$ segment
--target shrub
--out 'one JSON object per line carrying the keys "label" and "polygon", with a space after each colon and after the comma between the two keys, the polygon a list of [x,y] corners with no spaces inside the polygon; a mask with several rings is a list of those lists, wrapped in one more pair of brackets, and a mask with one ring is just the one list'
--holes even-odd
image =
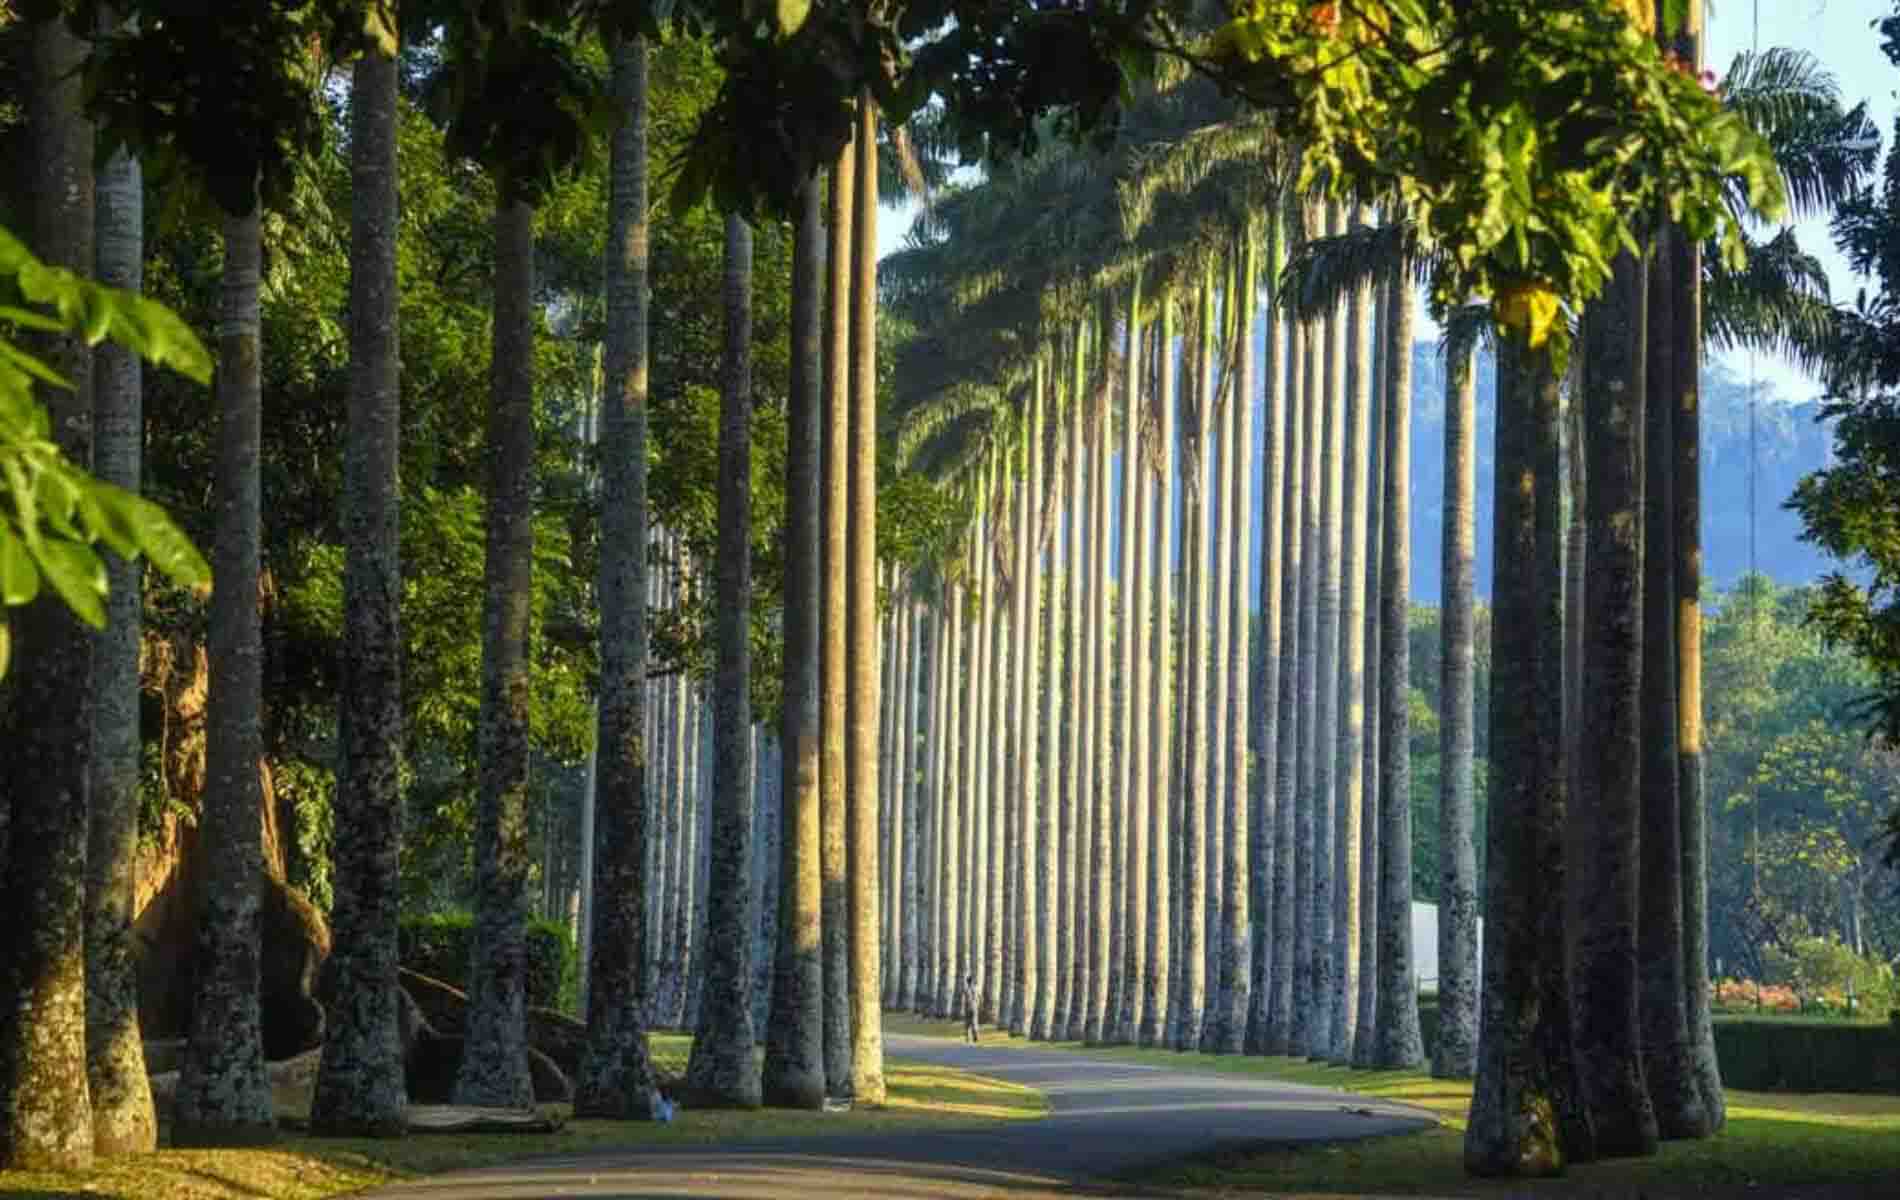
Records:
{"label": "shrub", "polygon": [[[401,965],[466,990],[474,916],[462,910],[403,917],[399,927]],[[577,954],[567,926],[558,922],[539,918],[529,920],[527,932],[527,1003],[567,1013],[573,1005],[577,974]]]}
{"label": "shrub", "polygon": [[1900,1026],[1868,1024],[1735,1019],[1716,1022],[1714,1032],[1723,1081],[1727,1086],[1751,1090],[1809,1092],[1900,1092]]}

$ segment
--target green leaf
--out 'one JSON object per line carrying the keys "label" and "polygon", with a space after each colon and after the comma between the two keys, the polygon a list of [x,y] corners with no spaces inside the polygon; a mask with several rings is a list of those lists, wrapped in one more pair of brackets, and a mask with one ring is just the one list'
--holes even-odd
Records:
{"label": "green leaf", "polygon": [[809,18],[812,6],[811,0],[776,0],[775,11],[776,31],[781,38],[789,37],[798,32]]}
{"label": "green leaf", "polygon": [[130,527],[134,532],[139,546],[152,566],[182,586],[194,587],[211,583],[211,569],[196,547],[159,505],[142,497],[122,492]]}
{"label": "green leaf", "polygon": [[6,524],[0,522],[0,608],[23,605],[31,602],[39,591],[39,575],[25,546]]}
{"label": "green leaf", "polygon": [[103,564],[91,547],[82,542],[59,538],[42,540],[32,551],[41,571],[75,615],[94,628],[104,628],[106,617],[103,601],[108,589],[108,578]]}

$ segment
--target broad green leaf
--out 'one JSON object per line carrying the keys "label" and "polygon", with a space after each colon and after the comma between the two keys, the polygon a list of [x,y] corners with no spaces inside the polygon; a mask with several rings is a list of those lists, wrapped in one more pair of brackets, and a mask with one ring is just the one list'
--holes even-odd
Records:
{"label": "broad green leaf", "polygon": [[0,522],[0,608],[23,605],[31,602],[39,591],[39,574],[25,546],[4,522]]}
{"label": "broad green leaf", "polygon": [[211,569],[196,547],[157,503],[128,493],[125,497],[131,526],[136,533],[138,544],[152,566],[180,585],[195,587],[211,583]]}
{"label": "broad green leaf", "polygon": [[93,628],[104,628],[106,617],[103,601],[108,589],[108,579],[103,563],[89,546],[82,542],[54,538],[42,540],[32,551],[41,571],[75,615]]}

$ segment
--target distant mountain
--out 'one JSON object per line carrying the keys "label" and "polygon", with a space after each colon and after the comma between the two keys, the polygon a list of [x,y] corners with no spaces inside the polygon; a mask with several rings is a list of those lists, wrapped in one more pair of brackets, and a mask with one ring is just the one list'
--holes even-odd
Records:
{"label": "distant mountain", "polygon": [[[1837,565],[1814,547],[1799,540],[1800,522],[1784,505],[1801,477],[1826,465],[1832,439],[1815,403],[1789,404],[1763,386],[1755,416],[1755,551],[1758,568],[1781,583],[1807,583]],[[1750,423],[1748,382],[1719,364],[1705,364],[1702,380],[1703,422],[1702,454],[1704,578],[1715,587],[1728,587],[1750,568]],[[1436,604],[1440,596],[1443,480],[1444,368],[1435,342],[1419,341],[1413,352],[1414,392],[1412,436],[1412,583],[1414,600]],[[1477,577],[1480,594],[1488,594],[1491,569],[1493,452],[1495,437],[1495,363],[1482,355],[1478,367]]]}

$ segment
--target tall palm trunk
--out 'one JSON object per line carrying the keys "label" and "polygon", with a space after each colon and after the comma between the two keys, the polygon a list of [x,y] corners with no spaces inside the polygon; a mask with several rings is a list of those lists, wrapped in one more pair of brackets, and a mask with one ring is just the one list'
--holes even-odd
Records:
{"label": "tall palm trunk", "polygon": [[1383,504],[1385,404],[1395,354],[1410,354],[1410,347],[1395,347],[1388,333],[1396,315],[1394,307],[1396,290],[1390,278],[1376,285],[1374,347],[1377,362],[1367,425],[1368,470],[1364,616],[1365,712],[1362,745],[1361,840],[1358,865],[1360,893],[1360,958],[1352,1066],[1365,1069],[1375,1065],[1378,1038],[1380,822],[1379,772],[1382,748],[1380,733],[1382,588]]}
{"label": "tall palm trunk", "polygon": [[1297,1021],[1298,931],[1305,923],[1298,917],[1303,849],[1299,841],[1297,818],[1303,718],[1300,688],[1304,664],[1301,639],[1305,603],[1303,562],[1305,473],[1304,455],[1305,397],[1303,370],[1306,357],[1305,324],[1288,312],[1286,320],[1285,400],[1282,423],[1283,494],[1279,551],[1282,576],[1280,599],[1280,667],[1277,686],[1277,718],[1274,792],[1276,797],[1272,951],[1266,1054],[1291,1054]]}
{"label": "tall palm trunk", "polygon": [[970,874],[972,895],[968,951],[979,1018],[988,1019],[994,1014],[987,1003],[990,971],[990,804],[992,792],[993,735],[992,704],[995,692],[996,650],[996,587],[993,546],[996,511],[995,462],[985,468],[982,503],[986,506],[977,523],[974,550],[978,563],[978,619],[973,650],[972,710],[973,728],[968,744],[971,761]]}
{"label": "tall palm trunk", "polygon": [[848,612],[849,682],[846,713],[850,883],[852,1056],[851,1095],[857,1103],[878,1106],[885,1098],[877,947],[878,895],[875,846],[878,805],[876,789],[878,682],[876,667],[876,238],[878,199],[876,109],[869,91],[860,96],[855,148],[856,154],[851,348],[852,360],[849,460]]}
{"label": "tall palm trunk", "polygon": [[393,56],[372,48],[356,62],[351,89],[352,216],[350,425],[346,450],[344,611],[346,619],[339,704],[339,761],[335,809],[333,952],[328,962],[333,1000],[327,1005],[324,1043],[310,1115],[313,1129],[329,1133],[401,1134],[406,1127],[402,1044],[398,1025],[397,932],[402,812],[399,779],[402,745],[399,513],[400,414],[397,293],[397,69]]}
{"label": "tall palm trunk", "polygon": [[726,215],[723,294],[725,310],[714,597],[713,763],[708,817],[710,856],[703,954],[697,973],[703,977],[695,1034],[685,1080],[686,1092],[699,1107],[757,1107],[761,1101],[760,1061],[755,1057],[751,999],[753,941],[747,878],[753,855],[749,627],[751,600],[751,313],[752,231],[743,216]]}
{"label": "tall palm trunk", "polygon": [[[1337,1001],[1334,880],[1341,868],[1337,813],[1340,586],[1341,578],[1344,398],[1345,384],[1345,324],[1342,306],[1335,306],[1324,318],[1320,451],[1317,636],[1315,689],[1314,850],[1312,889],[1312,1025],[1307,1055],[1321,1060],[1333,1050],[1333,1026],[1339,1013]],[[1334,237],[1345,232],[1339,204],[1328,204],[1327,233]]]}
{"label": "tall palm trunk", "polygon": [[[1114,902],[1111,887],[1111,807],[1118,801],[1111,795],[1112,729],[1110,721],[1111,674],[1109,596],[1110,414],[1105,395],[1096,415],[1091,470],[1091,630],[1089,719],[1092,748],[1083,761],[1091,767],[1085,851],[1088,871],[1087,974],[1082,1040],[1093,1044],[1102,1041],[1109,997],[1110,910]],[[1106,350],[1109,334],[1104,320],[1097,345]]]}
{"label": "tall palm trunk", "polygon": [[1176,999],[1176,1027],[1172,1045],[1179,1050],[1198,1049],[1206,999],[1207,840],[1206,823],[1209,814],[1210,636],[1211,531],[1208,512],[1212,406],[1215,398],[1213,358],[1215,310],[1211,273],[1198,282],[1194,349],[1195,373],[1191,404],[1183,404],[1184,420],[1191,416],[1193,424],[1184,449],[1184,573],[1187,583],[1184,623],[1182,706],[1185,716],[1181,779],[1182,941],[1178,949],[1181,965],[1181,993]]}
{"label": "tall palm trunk", "polygon": [[1138,478],[1136,464],[1141,377],[1140,285],[1138,276],[1131,286],[1125,324],[1124,384],[1120,423],[1120,509],[1117,526],[1116,649],[1114,708],[1116,723],[1116,787],[1111,804],[1113,869],[1109,940],[1110,949],[1108,1009],[1101,1036],[1107,1043],[1132,1043],[1134,1030],[1129,1023],[1138,973],[1131,930],[1139,925],[1132,901],[1138,868],[1132,856],[1136,841],[1134,685],[1137,627],[1142,617],[1135,601],[1137,571],[1135,537]]}
{"label": "tall palm trunk", "polygon": [[1387,342],[1392,368],[1387,374],[1383,468],[1380,693],[1381,714],[1379,923],[1380,927],[1377,1065],[1390,1069],[1413,1069],[1423,1063],[1411,942],[1412,853],[1409,754],[1409,644],[1410,514],[1409,497],[1411,361],[1413,296],[1408,279],[1394,271],[1394,311]]}
{"label": "tall palm trunk", "polygon": [[1645,355],[1643,557],[1640,693],[1642,741],[1639,787],[1641,808],[1638,948],[1639,1024],[1644,1082],[1654,1106],[1661,1138],[1700,1138],[1711,1132],[1690,1053],[1683,953],[1683,905],[1677,702],[1676,601],[1674,539],[1675,312],[1672,307],[1676,239],[1665,232],[1656,237],[1649,270]]}
{"label": "tall palm trunk", "polygon": [[1299,759],[1295,811],[1296,870],[1295,885],[1296,924],[1292,1011],[1288,1053],[1304,1057],[1312,1050],[1317,1023],[1314,960],[1316,951],[1315,884],[1321,847],[1316,826],[1319,640],[1318,619],[1321,547],[1319,527],[1324,395],[1321,365],[1326,330],[1320,321],[1307,322],[1303,386],[1301,585],[1298,701],[1302,711],[1299,733]]}
{"label": "tall palm trunk", "polygon": [[[1261,552],[1259,640],[1254,653],[1257,667],[1250,707],[1255,760],[1250,784],[1250,915],[1253,932],[1251,987],[1243,1049],[1250,1054],[1266,1054],[1272,1019],[1274,931],[1273,880],[1281,852],[1278,846],[1279,682],[1282,671],[1281,600],[1284,577],[1281,530],[1286,461],[1284,351],[1278,304],[1282,227],[1280,196],[1276,194],[1267,212],[1266,289],[1261,499],[1258,524]],[[1248,318],[1246,335],[1252,339],[1253,318]]]}
{"label": "tall palm trunk", "polygon": [[925,862],[927,823],[924,819],[932,741],[937,727],[924,711],[924,698],[932,696],[934,681],[929,654],[935,651],[934,640],[928,638],[928,615],[914,599],[911,604],[913,677],[905,698],[908,713],[907,734],[911,745],[910,768],[903,782],[904,800],[903,850],[898,879],[902,926],[898,1006],[906,1011],[915,1007],[924,943],[924,881],[921,869]]}
{"label": "tall palm trunk", "polygon": [[1625,253],[1605,294],[1585,315],[1583,394],[1589,409],[1586,612],[1591,626],[1585,634],[1583,748],[1566,858],[1569,918],[1573,922],[1576,1046],[1599,1151],[1607,1155],[1649,1154],[1657,1149],[1657,1120],[1643,1079],[1639,1030],[1638,970],[1641,708],[1643,601],[1642,554],[1645,281],[1643,265]]}
{"label": "tall palm trunk", "polygon": [[[139,810],[139,651],[143,613],[139,564],[108,556],[107,626],[93,646],[94,709],[92,716],[85,942],[87,1074],[96,1153],[142,1153],[156,1146],[156,1121],[139,1028],[133,934]],[[95,352],[93,469],[98,477],[135,493],[141,489],[142,429],[142,370],[139,355],[115,344],[103,342]],[[107,285],[137,292],[142,287],[143,231],[142,173],[139,161],[121,149],[107,162],[96,183],[97,277]]]}
{"label": "tall palm trunk", "polygon": [[1124,661],[1129,674],[1123,694],[1130,715],[1126,726],[1130,758],[1126,827],[1128,836],[1126,913],[1124,931],[1127,948],[1123,995],[1114,1040],[1124,1045],[1137,1043],[1147,1015],[1150,895],[1149,860],[1152,848],[1160,844],[1151,837],[1153,745],[1145,709],[1153,684],[1150,561],[1155,556],[1152,535],[1152,485],[1149,468],[1141,460],[1143,390],[1149,369],[1163,357],[1150,347],[1145,359],[1142,352],[1144,339],[1151,343],[1153,334],[1140,328],[1140,304],[1131,304],[1133,332],[1128,368],[1135,376],[1124,417],[1131,428],[1124,444],[1125,467],[1134,496],[1132,516],[1123,529],[1124,545],[1131,556],[1131,583],[1126,606],[1130,651]]}
{"label": "tall palm trunk", "polygon": [[964,685],[960,656],[962,612],[959,588],[946,580],[941,587],[938,632],[942,647],[937,685],[940,693],[938,735],[940,765],[936,803],[935,867],[937,895],[933,984],[926,1002],[929,1014],[942,1018],[952,1017],[952,998],[960,980],[957,965],[956,942],[960,908],[960,883],[963,873],[959,856],[958,759],[960,745],[959,696]]}
{"label": "tall palm trunk", "polygon": [[846,743],[846,653],[849,414],[853,218],[856,195],[854,148],[847,143],[832,166],[828,199],[827,282],[823,448],[820,457],[822,484],[820,707],[821,932],[823,951],[823,1018],[824,1062],[827,1094],[847,1095],[851,1086],[850,959],[847,894]]}
{"label": "tall palm trunk", "polygon": [[1548,352],[1533,351],[1516,338],[1505,338],[1499,351],[1494,510],[1493,667],[1489,718],[1491,778],[1486,825],[1483,1031],[1464,1145],[1465,1168],[1479,1176],[1539,1177],[1560,1173],[1578,1149],[1571,1120],[1579,1100],[1570,1054],[1564,942],[1547,940],[1550,874],[1562,879],[1563,812],[1545,778],[1552,764],[1549,747],[1561,744],[1561,730],[1545,728],[1549,693],[1561,689],[1560,660],[1546,658],[1547,634],[1538,624],[1548,607],[1550,555],[1539,549],[1538,510],[1559,481],[1541,476],[1537,447],[1538,394],[1552,385]]}
{"label": "tall palm trunk", "polygon": [[[1035,861],[1033,922],[1036,933],[1036,982],[1028,1024],[1030,1037],[1046,1040],[1054,1036],[1058,982],[1058,847],[1057,824],[1060,782],[1060,728],[1059,677],[1056,655],[1065,571],[1057,569],[1054,544],[1047,549],[1048,592],[1043,596],[1036,657],[1033,661],[1037,682],[1029,692],[1039,702],[1036,771],[1038,798],[1033,832]],[[1039,472],[1038,491],[1060,513],[1063,491],[1053,455],[1044,473]],[[1059,353],[1051,355],[1050,402],[1045,413],[1054,420],[1061,407],[1063,361]],[[1034,454],[1040,462],[1044,451],[1043,426],[1045,411],[1037,412]],[[1039,520],[1037,534],[1039,542],[1044,523]]]}
{"label": "tall palm trunk", "polygon": [[1087,807],[1082,795],[1083,730],[1090,705],[1086,698],[1086,640],[1083,608],[1087,496],[1083,474],[1086,368],[1084,326],[1076,324],[1071,362],[1071,406],[1066,422],[1066,474],[1069,505],[1066,520],[1065,572],[1069,577],[1064,624],[1064,664],[1066,708],[1063,734],[1060,849],[1060,898],[1063,908],[1058,959],[1059,987],[1055,1036],[1079,1041],[1083,1024],[1086,952],[1082,822]]}
{"label": "tall palm trunk", "polygon": [[529,764],[528,665],[532,575],[533,391],[532,206],[504,190],[495,218],[496,267],[489,437],[489,490],[484,608],[483,687],[479,732],[481,789],[476,826],[477,904],[464,1052],[452,1093],[457,1104],[524,1107],[533,1103],[525,1034],[526,896],[526,809]]}
{"label": "tall palm trunk", "polygon": [[1229,649],[1223,668],[1227,676],[1225,811],[1221,957],[1217,1050],[1233,1054],[1244,1051],[1252,984],[1253,918],[1250,865],[1252,815],[1248,775],[1251,585],[1253,403],[1257,366],[1253,341],[1258,267],[1256,236],[1250,223],[1243,230],[1229,297],[1237,358],[1224,457],[1230,460],[1223,522],[1227,543],[1227,569],[1217,601],[1228,605]]}
{"label": "tall palm trunk", "polygon": [[1327,1058],[1338,1065],[1350,1064],[1355,1046],[1362,914],[1359,868],[1361,854],[1364,781],[1365,636],[1367,491],[1369,484],[1368,438],[1373,379],[1371,329],[1373,288],[1364,284],[1352,293],[1346,315],[1345,357],[1347,370],[1346,409],[1342,443],[1343,467],[1341,583],[1338,637],[1337,743],[1337,831],[1333,903],[1334,925],[1333,988],[1329,1005],[1334,1018]]}
{"label": "tall palm trunk", "polygon": [[1034,564],[1038,470],[1039,410],[1047,369],[1039,363],[1031,392],[1023,447],[1016,536],[1016,593],[1012,611],[1014,640],[1012,682],[1014,717],[1012,729],[1015,752],[1011,790],[1013,803],[1011,831],[1013,953],[1009,1025],[1019,1037],[1027,1032],[1036,978],[1035,967],[1038,954],[1030,924],[1034,858],[1033,827],[1036,728],[1033,698],[1035,679],[1030,657],[1035,649],[1037,594]]}
{"label": "tall palm trunk", "polygon": [[[19,660],[12,668],[11,727],[0,732],[7,749],[7,796],[0,800],[0,901],[9,917],[0,945],[0,1086],[0,1169],[85,1169],[94,1159],[94,1123],[87,1097],[87,774],[92,722],[92,641],[84,625],[49,593],[14,617]],[[84,274],[94,265],[92,128],[82,117],[79,78],[85,48],[55,15],[33,23],[28,123],[33,152],[33,249],[49,264]],[[74,386],[44,392],[54,437],[69,460],[86,465],[92,454],[92,356],[80,338],[62,338],[47,347],[54,367]],[[232,727],[243,714],[223,709],[212,714],[212,734],[222,755],[211,766],[229,767]],[[225,687],[220,701],[233,703],[230,628],[213,628],[226,654],[212,663]],[[220,380],[219,399],[235,411],[244,399]],[[256,325],[227,319],[234,349],[241,328],[255,338]],[[220,792],[205,806],[235,806],[241,797]],[[224,491],[239,480],[220,475],[221,504],[241,502]],[[254,1023],[250,1042],[237,1041],[239,1051],[256,1046]],[[232,566],[219,554],[219,580]],[[214,874],[227,856],[213,853]],[[249,497],[257,497],[253,472]]]}
{"label": "tall palm trunk", "polygon": [[1477,919],[1474,786],[1475,620],[1475,349],[1464,349],[1448,357],[1444,449],[1440,695],[1440,772],[1438,981],[1439,1025],[1433,1052],[1433,1074],[1439,1077],[1464,1078],[1475,1073],[1478,1038]]}
{"label": "tall palm trunk", "polygon": [[786,508],[785,528],[784,695],[780,719],[780,744],[789,760],[789,792],[781,802],[779,931],[762,1077],[762,1100],[777,1107],[820,1109],[825,1095],[820,850],[818,711],[821,559],[820,443],[822,437],[821,270],[820,241],[823,236],[819,181],[814,175],[799,188],[793,238],[790,385],[787,406]]}
{"label": "tall palm trunk", "polygon": [[1174,657],[1172,496],[1170,487],[1174,471],[1176,391],[1173,297],[1165,291],[1159,299],[1155,354],[1156,398],[1154,409],[1158,433],[1153,474],[1151,511],[1154,529],[1142,535],[1152,539],[1153,612],[1150,642],[1153,662],[1150,673],[1149,712],[1154,749],[1148,778],[1150,836],[1147,959],[1143,987],[1147,993],[1138,1042],[1149,1047],[1165,1044],[1169,1016],[1172,951],[1170,848],[1176,833],[1172,820],[1172,676]]}
{"label": "tall palm trunk", "polygon": [[[879,712],[878,811],[878,854],[880,894],[879,959],[883,964],[896,961],[892,922],[896,911],[889,892],[894,876],[891,866],[894,838],[895,793],[898,770],[896,755],[899,742],[896,729],[901,713],[902,683],[898,677],[904,668],[901,606],[894,606],[892,611],[879,617],[880,696],[887,700]],[[883,568],[880,586],[896,598],[900,575],[894,563]],[[884,973],[882,1005],[888,1007],[894,1002],[895,971]]]}
{"label": "tall palm trunk", "polygon": [[996,526],[989,552],[993,558],[990,598],[990,657],[984,746],[987,753],[985,823],[985,921],[983,929],[984,960],[982,1006],[986,1021],[1001,1025],[1007,1020],[1003,1009],[1006,987],[1004,967],[1007,887],[1007,812],[1010,782],[1006,779],[1009,718],[1010,676],[1009,672],[1010,630],[1003,599],[1009,572],[1001,547],[1002,538],[1013,532],[1011,507],[1008,502],[1013,484],[1008,463],[999,464],[993,496]]}
{"label": "tall palm trunk", "polygon": [[[1208,713],[1203,735],[1210,746],[1204,812],[1206,896],[1206,991],[1199,1030],[1199,1049],[1214,1053],[1225,1038],[1221,1025],[1228,997],[1222,992],[1229,772],[1226,753],[1229,739],[1231,691],[1229,670],[1233,632],[1230,618],[1233,569],[1230,549],[1231,491],[1235,472],[1231,416],[1242,397],[1232,382],[1237,363],[1232,340],[1235,305],[1230,263],[1217,259],[1208,266],[1211,312],[1218,311],[1217,341],[1220,369],[1207,416],[1209,455],[1213,455],[1206,506],[1210,545],[1207,622],[1209,626]],[[1216,270],[1230,277],[1216,281]]]}

